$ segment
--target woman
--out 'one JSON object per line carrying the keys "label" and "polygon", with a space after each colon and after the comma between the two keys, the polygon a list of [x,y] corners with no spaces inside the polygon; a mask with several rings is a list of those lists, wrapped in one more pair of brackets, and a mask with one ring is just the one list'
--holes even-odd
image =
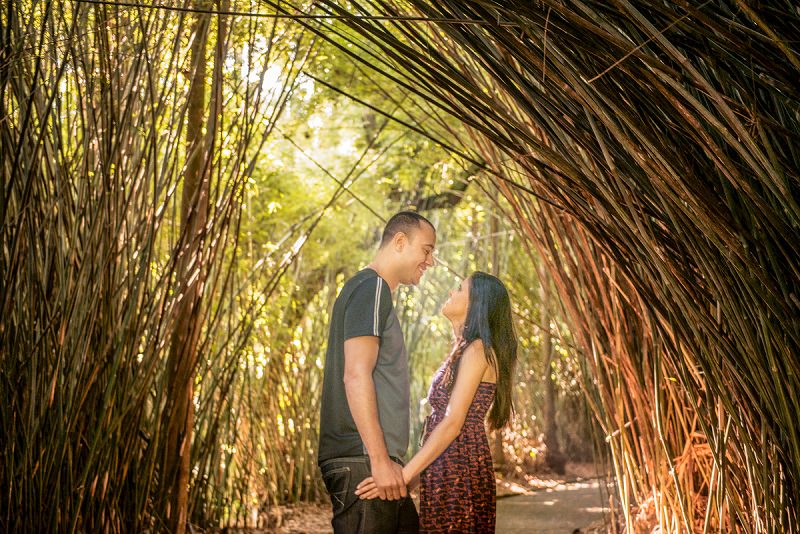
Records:
{"label": "woman", "polygon": [[[500,429],[509,421],[512,411],[512,378],[516,362],[516,338],[513,327],[509,295],[503,284],[496,277],[480,272],[476,272],[451,293],[441,312],[452,322],[455,339],[452,351],[434,377],[427,397],[432,409],[423,432],[424,445],[403,469],[404,479],[412,490],[421,482],[420,499],[420,532],[466,532],[477,533],[494,532],[496,499],[493,465],[484,423],[487,413],[491,428]],[[378,495],[372,478],[367,478],[358,487],[356,493],[362,498],[373,498]]]}

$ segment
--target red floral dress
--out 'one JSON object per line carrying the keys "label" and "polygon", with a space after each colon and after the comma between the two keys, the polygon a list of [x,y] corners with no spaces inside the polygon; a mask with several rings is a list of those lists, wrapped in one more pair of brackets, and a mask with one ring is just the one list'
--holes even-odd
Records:
{"label": "red floral dress", "polygon": [[[421,473],[420,504],[420,533],[458,532],[463,533],[494,533],[496,517],[496,492],[492,457],[484,424],[485,417],[493,401],[496,387],[494,383],[481,382],[470,407],[461,432],[443,453]],[[422,438],[427,439],[430,433],[443,419],[450,396],[445,383],[448,365],[447,361],[435,375],[428,394],[428,400],[432,409]]]}

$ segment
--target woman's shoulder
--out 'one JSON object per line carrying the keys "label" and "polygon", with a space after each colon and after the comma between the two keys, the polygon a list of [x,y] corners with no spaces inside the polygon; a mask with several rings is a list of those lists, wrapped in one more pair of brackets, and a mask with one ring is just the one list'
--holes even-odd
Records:
{"label": "woman's shoulder", "polygon": [[464,343],[461,351],[462,355],[471,354],[476,354],[485,355],[485,350],[483,340],[479,338],[475,339]]}
{"label": "woman's shoulder", "polygon": [[485,347],[483,341],[479,338],[475,339],[465,343],[461,351],[460,359],[463,361],[469,361],[477,363],[488,363],[485,351]]}

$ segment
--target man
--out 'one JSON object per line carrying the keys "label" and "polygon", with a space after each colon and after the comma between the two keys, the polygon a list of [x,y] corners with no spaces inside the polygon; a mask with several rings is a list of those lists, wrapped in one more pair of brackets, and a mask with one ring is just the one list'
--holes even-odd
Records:
{"label": "man", "polygon": [[[392,293],[399,284],[417,285],[426,269],[432,266],[436,235],[432,224],[416,212],[399,212],[387,222],[378,251],[370,264],[346,282],[336,300],[332,312],[324,374],[320,424],[319,463],[333,506],[333,526],[335,534],[372,533],[417,533],[418,516],[403,479],[400,458],[405,455],[409,438],[409,380],[408,359],[400,325],[393,308]],[[361,500],[354,494],[357,484],[372,475],[379,490],[380,499]]]}

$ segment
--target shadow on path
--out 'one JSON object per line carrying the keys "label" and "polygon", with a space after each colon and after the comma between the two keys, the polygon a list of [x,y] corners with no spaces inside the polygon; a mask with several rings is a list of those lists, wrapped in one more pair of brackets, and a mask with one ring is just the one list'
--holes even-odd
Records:
{"label": "shadow on path", "polygon": [[603,519],[603,513],[608,511],[607,503],[603,501],[599,482],[595,480],[560,485],[556,488],[538,491],[532,494],[527,494],[497,499],[497,534],[571,533],[576,529],[582,529]]}

